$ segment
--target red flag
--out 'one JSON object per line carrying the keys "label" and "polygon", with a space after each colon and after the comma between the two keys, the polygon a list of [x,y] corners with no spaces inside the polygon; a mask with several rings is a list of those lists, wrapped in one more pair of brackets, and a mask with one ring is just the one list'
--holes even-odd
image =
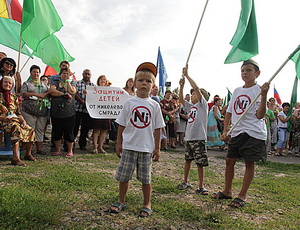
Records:
{"label": "red flag", "polygon": [[274,87],[274,97],[279,105],[281,105],[282,104],[279,94],[275,88],[275,85]]}
{"label": "red flag", "polygon": [[46,66],[46,68],[44,72],[44,75],[50,76],[57,75],[57,73],[55,69],[49,66]]}
{"label": "red flag", "polygon": [[0,1],[0,17],[11,19],[15,20],[21,23],[22,21],[22,8],[18,0],[2,1],[4,0]]}

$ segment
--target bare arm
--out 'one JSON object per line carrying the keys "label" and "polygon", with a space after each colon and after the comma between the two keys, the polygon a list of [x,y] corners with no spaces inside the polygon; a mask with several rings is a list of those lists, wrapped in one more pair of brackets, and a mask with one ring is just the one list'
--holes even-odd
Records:
{"label": "bare arm", "polygon": [[219,110],[217,106],[214,106],[213,109],[214,117],[218,120],[222,121],[225,119],[222,119],[222,118],[218,116],[218,112]]}
{"label": "bare arm", "polygon": [[228,112],[226,112],[225,117],[224,124],[224,128],[223,133],[221,137],[221,140],[226,141],[230,138],[229,137],[227,134],[229,130],[229,127],[231,122],[232,114]]}
{"label": "bare arm", "polygon": [[265,116],[266,112],[266,107],[267,95],[269,88],[269,83],[265,82],[267,83],[264,83],[261,87],[261,102],[259,107],[256,113],[256,117],[259,119],[261,119]]}
{"label": "bare arm", "polygon": [[181,102],[184,106],[185,103],[183,95],[183,91],[185,82],[185,79],[183,78],[181,78],[179,82],[180,87],[179,92],[179,98],[180,104]]}
{"label": "bare arm", "polygon": [[159,129],[155,129],[154,133],[155,145],[155,149],[153,153],[153,157],[154,161],[158,161],[160,157],[160,153],[161,139],[161,128],[157,128]]}
{"label": "bare arm", "polygon": [[62,92],[57,90],[56,87],[57,86],[51,85],[50,88],[49,92],[51,96],[59,97],[63,95],[65,94]]}
{"label": "bare arm", "polygon": [[116,151],[117,155],[120,159],[121,156],[122,150],[122,143],[123,141],[122,134],[125,128],[125,126],[123,126],[119,125],[118,128],[117,138]]}
{"label": "bare arm", "polygon": [[195,82],[188,74],[188,66],[187,64],[185,68],[183,68],[183,74],[188,80],[191,86],[194,90],[197,95],[200,102],[202,101],[202,93],[201,93],[199,88]]}

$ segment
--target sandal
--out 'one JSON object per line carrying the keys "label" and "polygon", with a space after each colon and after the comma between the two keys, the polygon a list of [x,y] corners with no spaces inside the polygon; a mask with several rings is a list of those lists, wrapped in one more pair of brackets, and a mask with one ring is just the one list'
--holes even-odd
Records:
{"label": "sandal", "polygon": [[65,157],[73,157],[74,156],[73,153],[70,152],[66,154]]}
{"label": "sandal", "polygon": [[119,203],[121,202],[117,202],[113,204],[112,203],[111,207],[115,207],[119,209],[115,210],[114,210],[110,208],[109,211],[111,213],[119,213],[125,209],[126,207],[126,205],[124,204]]}
{"label": "sandal", "polygon": [[62,154],[59,152],[55,152],[51,155],[54,156],[60,156]]}
{"label": "sandal", "polygon": [[230,196],[226,196],[224,193],[220,192],[216,192],[218,193],[213,193],[211,197],[214,199],[232,199],[232,197]]}
{"label": "sandal", "polygon": [[18,159],[16,160],[11,160],[11,164],[13,165],[22,166],[27,166],[26,163],[25,164],[22,160]]}
{"label": "sandal", "polygon": [[183,190],[188,189],[186,188],[191,187],[191,184],[184,182],[183,182],[177,186],[178,189]]}
{"label": "sandal", "polygon": [[[140,211],[138,216],[144,218],[151,216],[151,215],[153,211],[153,210],[146,207],[142,207]],[[142,214],[143,212],[147,214],[147,215]]]}
{"label": "sandal", "polygon": [[239,208],[244,206],[246,202],[243,200],[237,197],[238,198],[236,198],[231,202],[230,206],[235,208]]}
{"label": "sandal", "polygon": [[35,158],[30,154],[31,155],[26,155],[24,156],[24,160],[31,161],[37,161],[36,158]]}
{"label": "sandal", "polygon": [[206,195],[208,195],[208,190],[202,187],[203,188],[198,188],[196,191],[197,194]]}

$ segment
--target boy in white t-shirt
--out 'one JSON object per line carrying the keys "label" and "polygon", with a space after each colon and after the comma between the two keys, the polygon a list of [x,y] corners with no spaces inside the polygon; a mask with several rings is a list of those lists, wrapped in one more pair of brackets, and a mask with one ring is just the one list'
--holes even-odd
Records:
{"label": "boy in white t-shirt", "polygon": [[165,126],[160,107],[160,105],[150,97],[151,90],[155,85],[155,77],[157,73],[157,69],[155,65],[149,62],[145,62],[138,66],[135,77],[134,84],[137,90],[136,95],[125,102],[124,107],[116,121],[119,124],[118,131],[116,151],[120,159],[115,178],[119,183],[119,198],[117,202],[110,207],[110,212],[115,213],[121,212],[125,207],[125,198],[128,188],[129,183],[136,166],[137,170],[137,179],[142,182],[142,189],[144,197],[144,203],[139,213],[139,217],[146,217],[150,216],[152,212],[151,205],[151,192],[152,194],[151,180],[152,158],[156,161],[159,161],[160,153],[161,128]]}
{"label": "boy in white t-shirt", "polygon": [[228,134],[230,122],[234,125],[255,97],[259,94],[262,94],[245,115],[232,132],[228,147],[228,151],[226,160],[225,179],[225,189],[221,192],[213,193],[211,198],[218,199],[232,199],[232,183],[234,176],[234,168],[237,158],[243,158],[245,162],[245,170],[243,184],[238,196],[231,202],[231,207],[238,208],[244,206],[247,191],[253,179],[254,175],[255,162],[261,160],[265,161],[267,156],[266,147],[266,131],[265,124],[263,119],[266,112],[267,93],[269,89],[269,83],[265,83],[261,87],[256,84],[256,79],[260,74],[259,65],[251,59],[243,62],[241,69],[241,77],[244,82],[244,86],[236,88],[230,101],[225,117],[224,128],[224,132],[222,136],[222,140],[229,140]]}
{"label": "boy in white t-shirt", "polygon": [[183,90],[185,82],[184,78],[180,79],[180,85],[179,100],[189,111],[189,117],[187,123],[185,134],[186,147],[185,160],[184,175],[184,179],[182,183],[177,186],[180,189],[185,189],[189,187],[188,181],[188,177],[192,162],[194,159],[198,169],[199,184],[196,193],[203,195],[208,195],[208,190],[204,188],[204,168],[202,167],[208,166],[208,160],[206,146],[206,137],[207,117],[208,105],[207,101],[209,96],[207,92],[203,89],[200,89],[192,78],[188,74],[188,65],[183,70],[183,75],[187,78],[191,85],[193,89],[191,91],[191,104],[183,98]]}

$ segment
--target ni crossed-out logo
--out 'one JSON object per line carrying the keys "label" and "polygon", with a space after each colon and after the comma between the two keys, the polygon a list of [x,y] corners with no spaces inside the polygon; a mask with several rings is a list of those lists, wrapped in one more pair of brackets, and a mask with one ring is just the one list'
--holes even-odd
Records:
{"label": "ni crossed-out logo", "polygon": [[151,121],[151,113],[149,109],[147,107],[143,106],[136,106],[132,111],[132,115],[130,121],[134,127],[141,129],[145,128],[149,126]]}

